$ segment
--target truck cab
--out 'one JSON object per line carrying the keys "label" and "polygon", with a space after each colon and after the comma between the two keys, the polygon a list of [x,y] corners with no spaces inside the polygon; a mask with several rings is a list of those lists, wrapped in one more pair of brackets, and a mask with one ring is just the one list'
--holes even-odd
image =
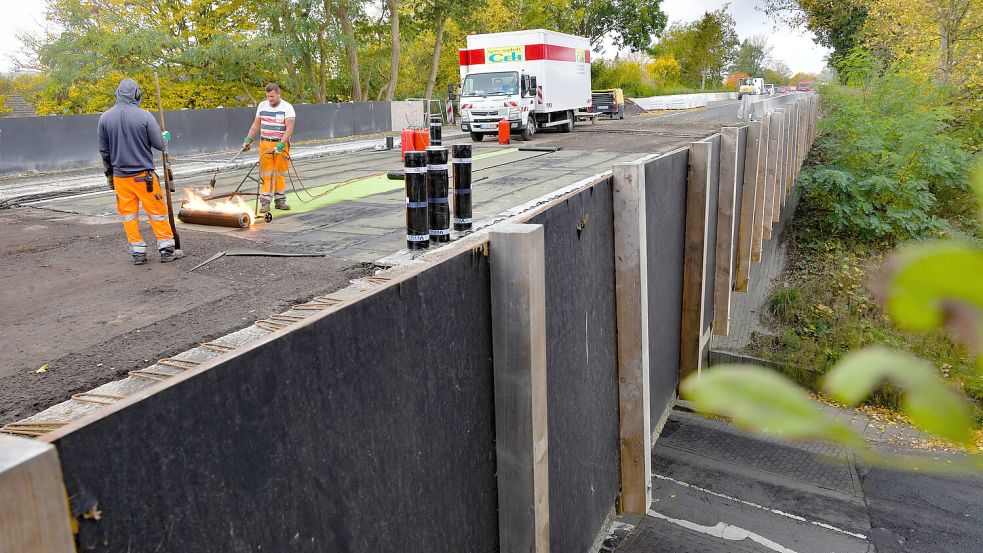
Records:
{"label": "truck cab", "polygon": [[738,99],[742,98],[745,95],[759,95],[764,93],[764,78],[756,78],[748,77],[746,78],[741,78],[739,84]]}
{"label": "truck cab", "polygon": [[467,36],[467,48],[459,50],[461,66],[461,87],[460,98],[461,130],[470,133],[472,140],[479,141],[487,134],[497,134],[499,121],[507,119],[511,133],[520,134],[523,140],[530,140],[538,130],[552,127],[564,133],[573,130],[577,111],[586,111],[592,101],[590,85],[590,45],[586,38],[540,29]]}

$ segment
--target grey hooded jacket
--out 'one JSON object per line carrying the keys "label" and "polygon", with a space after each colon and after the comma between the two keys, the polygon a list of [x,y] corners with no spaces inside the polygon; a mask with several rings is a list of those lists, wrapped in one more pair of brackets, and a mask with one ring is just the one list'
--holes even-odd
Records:
{"label": "grey hooded jacket", "polygon": [[120,83],[116,91],[117,102],[115,106],[101,115],[98,124],[100,151],[107,174],[110,168],[115,176],[134,176],[154,169],[154,156],[151,148],[163,151],[166,147],[159,125],[150,112],[139,107],[140,101],[137,94],[139,87],[135,81],[126,77]]}

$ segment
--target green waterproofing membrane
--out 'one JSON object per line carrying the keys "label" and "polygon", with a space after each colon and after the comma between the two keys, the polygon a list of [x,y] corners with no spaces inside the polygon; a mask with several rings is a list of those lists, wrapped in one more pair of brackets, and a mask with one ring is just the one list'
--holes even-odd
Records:
{"label": "green waterproofing membrane", "polygon": [[[372,195],[404,189],[404,180],[391,180],[383,173],[350,182],[316,199],[298,204],[294,202],[291,206],[291,211],[276,213],[275,220],[313,211],[331,205],[347,201],[357,200]],[[482,153],[472,157],[476,160],[485,159],[518,152],[516,147]],[[316,196],[334,187],[336,183],[308,188],[311,195]],[[299,196],[301,198],[310,199],[301,189]],[[288,198],[293,199],[298,196],[288,193]],[[295,176],[294,184],[300,189]],[[291,190],[288,181],[287,188]],[[299,173],[303,179],[303,172]]]}

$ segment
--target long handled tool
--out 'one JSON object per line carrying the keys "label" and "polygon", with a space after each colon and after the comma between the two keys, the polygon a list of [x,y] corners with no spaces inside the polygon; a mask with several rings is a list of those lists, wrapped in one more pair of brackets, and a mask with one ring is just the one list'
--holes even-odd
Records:
{"label": "long handled tool", "polygon": [[[166,198],[166,204],[168,216],[168,220],[174,237],[176,251],[181,249],[180,237],[175,224],[170,191],[172,187],[168,153],[166,149],[162,151],[163,170],[165,182],[164,190]],[[162,133],[166,131],[162,106],[159,78],[155,70],[154,75],[158,107],[158,112],[160,125]]]}
{"label": "long handled tool", "polygon": [[246,151],[246,149],[242,148],[230,159],[223,165],[215,171],[210,180],[209,185],[209,189],[214,189],[216,183],[216,179],[219,173],[227,168],[238,159],[240,155]]}

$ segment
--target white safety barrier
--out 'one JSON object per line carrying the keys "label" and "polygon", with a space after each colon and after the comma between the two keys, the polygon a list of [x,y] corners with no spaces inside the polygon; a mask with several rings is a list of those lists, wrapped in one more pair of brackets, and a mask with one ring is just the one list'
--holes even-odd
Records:
{"label": "white safety barrier", "polygon": [[737,92],[727,92],[725,93],[704,93],[658,96],[643,98],[628,98],[633,102],[645,110],[671,110],[690,109],[707,106],[709,102],[737,99]]}

